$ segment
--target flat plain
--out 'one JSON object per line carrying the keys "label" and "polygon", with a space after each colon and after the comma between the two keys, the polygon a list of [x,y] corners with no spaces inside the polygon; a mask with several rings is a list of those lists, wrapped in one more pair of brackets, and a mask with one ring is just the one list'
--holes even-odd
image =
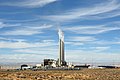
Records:
{"label": "flat plain", "polygon": [[80,70],[45,70],[47,71],[42,70],[36,71],[28,70],[20,71],[12,70],[8,71],[4,70],[0,70],[0,80],[120,80],[120,69],[84,69]]}

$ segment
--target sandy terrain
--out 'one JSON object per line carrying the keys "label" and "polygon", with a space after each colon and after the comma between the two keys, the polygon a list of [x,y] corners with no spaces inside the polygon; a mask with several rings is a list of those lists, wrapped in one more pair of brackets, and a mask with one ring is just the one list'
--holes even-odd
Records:
{"label": "sandy terrain", "polygon": [[32,71],[28,70],[24,71],[0,71],[0,80],[120,80],[120,69],[85,69],[83,70],[76,70],[66,71],[68,70],[64,71],[59,71],[55,70],[49,71],[51,70],[47,71],[49,70],[43,71]]}

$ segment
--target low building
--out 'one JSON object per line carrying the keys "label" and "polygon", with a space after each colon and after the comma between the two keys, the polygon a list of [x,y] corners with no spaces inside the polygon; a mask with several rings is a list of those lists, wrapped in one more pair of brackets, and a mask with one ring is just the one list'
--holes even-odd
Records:
{"label": "low building", "polygon": [[87,64],[83,65],[76,65],[75,64],[74,69],[78,69],[87,68],[91,65],[85,65]]}
{"label": "low building", "polygon": [[24,64],[22,65],[21,66],[21,70],[26,70],[31,68],[31,67],[25,64]]}
{"label": "low building", "polygon": [[117,68],[114,66],[99,66],[97,67],[108,68]]}
{"label": "low building", "polygon": [[88,69],[104,69],[104,67],[93,66],[89,66]]}
{"label": "low building", "polygon": [[36,67],[40,67],[44,65],[42,64],[36,64]]}
{"label": "low building", "polygon": [[57,64],[56,60],[52,59],[44,59],[44,67],[56,67],[57,65]]}
{"label": "low building", "polygon": [[39,69],[43,68],[44,67],[43,64],[36,64],[36,68]]}

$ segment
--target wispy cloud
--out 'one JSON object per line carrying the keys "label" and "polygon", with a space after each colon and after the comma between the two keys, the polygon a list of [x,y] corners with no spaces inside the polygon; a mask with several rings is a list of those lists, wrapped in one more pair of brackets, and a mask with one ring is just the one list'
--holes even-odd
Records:
{"label": "wispy cloud", "polygon": [[72,41],[85,42],[91,41],[95,41],[97,39],[95,37],[89,36],[76,36],[72,37],[69,37],[68,40],[69,42],[69,40]]}
{"label": "wispy cloud", "polygon": [[56,54],[58,51],[58,49],[55,49],[51,47],[47,48],[49,47],[44,47],[46,48],[39,48],[41,49],[37,48],[32,48],[28,49],[30,48],[26,49],[18,49],[12,51],[14,52],[16,52],[19,53],[17,52],[22,53],[29,53],[41,55],[56,55]]}
{"label": "wispy cloud", "polygon": [[15,38],[17,39],[10,38],[6,37],[8,38],[4,37],[0,37],[0,41],[6,41],[10,42],[8,41],[15,42],[25,42],[27,40],[23,39],[19,39]]}
{"label": "wispy cloud", "polygon": [[74,46],[78,46],[83,45],[88,42],[92,42],[98,40],[94,37],[90,36],[70,36],[72,37],[68,37],[65,43],[65,44]]}
{"label": "wispy cloud", "polygon": [[97,50],[102,51],[109,49],[111,47],[105,46],[107,47],[95,47]]}
{"label": "wispy cloud", "polygon": [[1,41],[0,44],[0,48],[26,48],[35,47],[40,45],[41,44],[37,43],[32,44],[34,43],[21,42],[9,42]]}
{"label": "wispy cloud", "polygon": [[[3,63],[4,61],[5,64],[10,63],[15,63],[13,64],[17,63],[21,63],[22,61],[22,65],[24,62],[40,62],[41,60],[41,63],[43,59],[50,56],[46,56],[46,53],[45,55],[35,54],[1,54],[0,59],[0,63]],[[50,57],[52,57],[51,55]]]}
{"label": "wispy cloud", "polygon": [[120,45],[120,41],[110,41],[98,40],[99,41],[91,42],[91,44],[92,44],[105,45]]}
{"label": "wispy cloud", "polygon": [[[111,62],[115,61],[116,63],[119,62],[120,54],[118,53],[108,53],[106,57],[106,53],[100,53],[96,52],[98,53],[92,51],[88,51],[74,50],[67,50],[66,53],[66,61],[69,62],[73,62],[86,63],[86,62],[90,64],[91,63],[96,62],[94,63],[102,62],[100,63],[109,62],[112,64]],[[57,59],[58,58],[58,54],[52,55],[50,54],[49,56],[48,54],[53,52],[51,51],[51,52],[49,51],[47,55],[44,53],[43,54],[40,52],[36,54],[37,53],[31,54],[25,54],[27,53],[23,54],[1,54],[0,58],[0,62],[7,62],[5,63],[10,62],[14,63],[23,62],[41,62],[44,60],[42,59],[49,58]],[[32,51],[30,50],[23,50],[26,51]],[[56,51],[52,51],[54,52]],[[46,52],[47,54],[47,51]]]}
{"label": "wispy cloud", "polygon": [[0,22],[0,28],[3,28],[4,26],[3,22]]}
{"label": "wispy cloud", "polygon": [[16,1],[17,2],[12,2],[0,3],[2,5],[9,6],[13,6],[22,7],[31,8],[42,7],[46,5],[54,2],[58,0],[23,0],[18,2]]}
{"label": "wispy cloud", "polygon": [[[68,11],[63,13],[63,14],[54,15],[50,15],[46,17],[46,16],[43,18],[48,19],[54,21],[62,21],[60,22],[66,21],[83,18],[88,18],[88,16],[96,15],[105,13],[110,12],[111,14],[105,18],[109,17],[112,17],[110,15],[112,14],[114,10],[119,10],[120,6],[120,4],[116,1],[118,0],[110,0],[108,1],[107,1],[103,3],[97,4],[91,7],[87,8],[79,8],[71,10]],[[117,16],[119,15],[115,15],[113,16]],[[106,16],[103,17],[104,19],[105,17]],[[106,15],[108,15],[107,13]]]}
{"label": "wispy cloud", "polygon": [[70,45],[74,46],[72,45],[77,46],[84,45],[84,43],[83,42],[71,41],[67,41],[66,43],[65,41],[65,44]]}
{"label": "wispy cloud", "polygon": [[109,50],[111,47],[109,46],[97,46],[95,47],[90,47],[90,50],[94,52],[94,53],[97,52],[95,53],[99,52],[100,54],[100,52]]}
{"label": "wispy cloud", "polygon": [[[48,48],[39,48],[35,49],[37,48],[23,49],[19,49],[13,50],[13,53],[22,53],[20,54],[10,54],[4,55],[6,54],[1,54],[0,58],[0,62],[4,61],[5,62],[22,62],[23,60],[23,63],[25,59],[26,62],[35,61],[33,62],[37,61],[41,61],[46,58],[50,58],[57,59],[58,57],[58,47],[57,49],[49,47],[50,48],[46,47]],[[106,53],[101,53],[101,51],[109,49],[109,47],[108,46],[104,46],[102,47],[92,47],[92,50],[72,50],[74,49],[70,50],[66,50],[65,54],[66,56],[66,60],[69,62],[81,62],[79,61],[86,62],[91,62],[91,60],[95,60],[96,62],[101,61],[99,62],[103,62],[103,60],[106,61],[106,60],[109,61],[113,60],[113,56],[115,58],[116,62],[120,60],[116,60],[119,58],[119,53],[113,53],[107,54],[107,55],[106,57]],[[33,59],[34,58],[36,59]]]}
{"label": "wispy cloud", "polygon": [[116,30],[120,30],[120,28],[118,27],[109,27],[106,25],[98,25],[94,26],[80,26],[68,27],[64,28],[64,30],[73,32],[79,34],[97,34],[104,33],[110,31]]}
{"label": "wispy cloud", "polygon": [[83,63],[81,62],[85,63],[85,62],[89,63],[89,64],[94,62],[97,63],[101,62],[102,64],[106,62],[107,62],[107,64],[111,63],[111,65],[113,61],[119,62],[119,57],[120,59],[119,55],[120,55],[119,53],[109,53],[101,52],[97,52],[94,50],[89,50],[87,51],[83,50],[85,51],[81,50],[67,50],[66,52],[66,56],[68,57],[66,57],[68,61],[73,62],[78,62]]}
{"label": "wispy cloud", "polygon": [[116,10],[115,10],[108,12],[95,15],[90,15],[81,17],[81,19],[86,20],[98,20],[102,19],[111,18],[115,17],[120,16],[120,9]]}
{"label": "wispy cloud", "polygon": [[49,41],[43,42],[45,41],[41,42],[35,42],[33,43],[21,41],[16,42],[4,41],[0,41],[0,48],[12,48],[10,49],[19,48],[33,48],[36,47],[34,48],[42,47],[46,47],[59,45],[57,43]]}
{"label": "wispy cloud", "polygon": [[11,27],[20,26],[22,24],[12,24],[1,22],[0,23],[0,29],[6,27]]}
{"label": "wispy cloud", "polygon": [[23,62],[37,62],[41,61],[41,63],[43,59],[48,58],[55,58],[59,55],[57,54],[58,52],[58,48],[56,48],[56,45],[59,45],[53,41],[55,40],[44,40],[41,42],[36,42],[32,43],[24,42],[7,42],[5,43],[4,41],[4,44],[1,44],[3,42],[0,42],[0,49],[1,48],[8,48],[12,51],[9,53],[13,53],[11,54],[1,54],[0,59],[1,64],[2,62],[6,62],[6,64],[10,62],[14,63]]}
{"label": "wispy cloud", "polygon": [[50,28],[54,25],[48,25],[44,24],[44,25],[33,27],[28,26],[20,28],[16,28],[18,29],[7,31],[0,34],[2,35],[31,35],[43,33],[43,31],[41,30],[45,29]]}

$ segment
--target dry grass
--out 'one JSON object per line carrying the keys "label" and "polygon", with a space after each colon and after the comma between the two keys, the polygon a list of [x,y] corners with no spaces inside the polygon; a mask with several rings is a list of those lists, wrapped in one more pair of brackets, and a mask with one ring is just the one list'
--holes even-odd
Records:
{"label": "dry grass", "polygon": [[59,71],[55,70],[49,71],[51,70],[47,71],[49,70],[45,71],[27,71],[29,70],[23,71],[0,71],[0,80],[120,80],[120,69],[84,69],[83,70],[79,70],[63,71]]}

